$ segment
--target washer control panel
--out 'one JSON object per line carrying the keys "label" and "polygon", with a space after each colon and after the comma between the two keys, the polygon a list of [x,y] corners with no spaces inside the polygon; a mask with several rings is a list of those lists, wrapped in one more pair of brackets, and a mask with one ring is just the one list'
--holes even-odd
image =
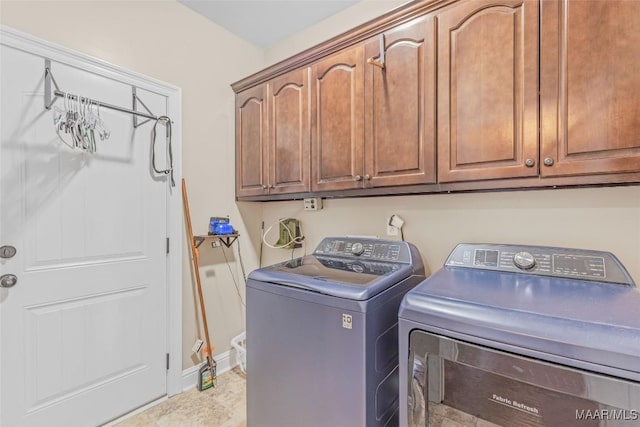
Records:
{"label": "washer control panel", "polygon": [[344,238],[325,238],[319,245],[313,253],[319,255],[358,258],[381,261],[401,263],[409,263],[411,259],[407,242],[352,237],[346,237]]}
{"label": "washer control panel", "polygon": [[636,286],[626,270],[612,253],[607,252],[564,248],[533,246],[478,244],[461,244],[456,247],[447,260],[445,265],[451,267],[461,267],[509,272],[516,272],[547,276],[571,278]]}

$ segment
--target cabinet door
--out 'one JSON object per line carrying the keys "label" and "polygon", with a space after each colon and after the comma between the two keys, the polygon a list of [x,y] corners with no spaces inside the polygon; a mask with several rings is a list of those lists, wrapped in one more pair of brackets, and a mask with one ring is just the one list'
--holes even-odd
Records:
{"label": "cabinet door", "polygon": [[310,154],[309,81],[309,68],[303,68],[289,73],[277,78],[270,82],[268,87],[269,105],[269,160],[269,186],[271,194],[306,192],[310,189],[309,171],[310,167]]}
{"label": "cabinet door", "polygon": [[[433,16],[427,16],[391,30],[365,44],[365,57],[369,58],[365,73],[365,175],[365,186],[382,186],[427,183],[435,183],[435,51],[436,43]],[[383,41],[384,51],[384,69],[371,63],[380,60],[380,37]]]}
{"label": "cabinet door", "polygon": [[542,1],[541,52],[541,114],[542,118],[541,157],[546,160],[540,171],[543,176],[554,176],[605,173],[640,172],[640,68],[640,2],[623,0],[595,1]]}
{"label": "cabinet door", "polygon": [[356,46],[320,61],[312,66],[312,145],[313,153],[312,168],[313,172],[312,191],[352,189],[362,187],[363,165],[363,108],[364,100],[363,85],[364,75],[363,71],[364,57],[362,46]]}
{"label": "cabinet door", "polygon": [[251,196],[267,194],[268,190],[267,179],[267,108],[266,85],[261,85],[246,90],[236,95],[236,197]]}
{"label": "cabinet door", "polygon": [[442,182],[534,176],[538,175],[538,128],[538,2],[529,0],[475,0],[458,4],[438,15],[438,180]]}

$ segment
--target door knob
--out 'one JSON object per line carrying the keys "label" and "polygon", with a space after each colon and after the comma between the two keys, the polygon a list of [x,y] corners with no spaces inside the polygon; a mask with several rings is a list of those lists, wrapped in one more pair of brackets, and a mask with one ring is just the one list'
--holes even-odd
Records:
{"label": "door knob", "polygon": [[360,181],[362,180],[362,176],[360,175],[356,175],[355,177],[355,181]]}
{"label": "door knob", "polygon": [[554,160],[552,158],[548,157],[544,159],[544,165],[547,166],[552,166],[554,164]]}
{"label": "door knob", "polygon": [[371,178],[372,177],[368,174],[365,174],[364,177],[365,180],[370,180]]}
{"label": "door knob", "polygon": [[11,258],[16,255],[16,248],[12,246],[8,245],[5,245],[0,247],[0,258],[2,258],[6,259]]}
{"label": "door knob", "polygon": [[533,167],[535,164],[535,160],[531,158],[529,158],[525,160],[525,165],[528,167]]}
{"label": "door knob", "polygon": [[16,276],[11,274],[5,274],[1,276],[0,277],[0,287],[6,288],[10,288],[14,286],[16,284],[18,280]]}

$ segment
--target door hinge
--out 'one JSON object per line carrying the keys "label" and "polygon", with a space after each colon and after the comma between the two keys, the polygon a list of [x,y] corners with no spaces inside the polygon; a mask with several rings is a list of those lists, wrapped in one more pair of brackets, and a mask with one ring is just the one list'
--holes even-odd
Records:
{"label": "door hinge", "polygon": [[170,252],[170,238],[167,237],[166,240],[166,254],[169,254]]}
{"label": "door hinge", "polygon": [[170,356],[168,352],[166,355],[166,369],[168,372],[170,365]]}

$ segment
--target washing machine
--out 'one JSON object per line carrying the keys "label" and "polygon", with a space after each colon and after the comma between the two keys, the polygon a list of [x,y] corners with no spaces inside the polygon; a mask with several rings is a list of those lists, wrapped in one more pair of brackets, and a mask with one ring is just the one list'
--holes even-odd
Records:
{"label": "washing machine", "polygon": [[454,249],[443,267],[406,294],[399,310],[400,361],[400,426],[440,425],[449,415],[466,425],[481,425],[481,420],[504,426],[640,426],[640,293],[625,268],[610,252],[547,247],[509,245],[462,244]]}
{"label": "washing machine", "polygon": [[323,239],[312,254],[250,272],[247,283],[247,419],[249,427],[349,427],[398,425],[398,346],[397,313],[404,294],[424,279],[424,265],[418,250],[411,243],[358,237],[332,237]]}

